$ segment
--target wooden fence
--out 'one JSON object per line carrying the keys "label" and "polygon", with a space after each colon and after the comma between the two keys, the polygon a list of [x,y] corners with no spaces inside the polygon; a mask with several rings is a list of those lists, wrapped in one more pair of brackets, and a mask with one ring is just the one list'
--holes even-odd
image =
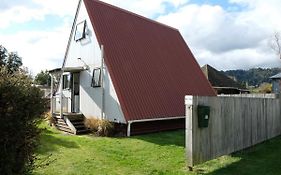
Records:
{"label": "wooden fence", "polygon": [[[185,102],[186,104],[186,151],[188,163],[188,166],[192,166],[215,158],[220,156],[229,154],[243,149],[277,136],[281,134],[281,121],[280,98],[264,98],[242,97],[222,96],[210,97],[186,96]],[[208,127],[202,128],[198,128],[198,110],[197,112],[198,105],[210,106],[210,111]]]}

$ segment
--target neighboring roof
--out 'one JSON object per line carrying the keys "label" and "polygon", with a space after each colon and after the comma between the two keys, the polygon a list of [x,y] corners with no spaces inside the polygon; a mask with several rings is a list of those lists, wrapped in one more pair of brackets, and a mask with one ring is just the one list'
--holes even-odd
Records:
{"label": "neighboring roof", "polygon": [[47,71],[51,74],[55,73],[59,73],[63,70],[60,68],[57,68]]}
{"label": "neighboring roof", "polygon": [[238,88],[243,89],[243,87],[237,82],[227,76],[223,73],[217,70],[211,66],[207,64],[201,68],[207,78],[213,87],[224,87]]}
{"label": "neighboring roof", "polygon": [[127,121],[134,120],[179,116],[185,116],[184,99],[185,95],[191,95],[212,96],[216,95],[189,49],[178,30],[113,6],[97,0],[84,0],[85,5],[100,45],[104,45],[105,57],[105,63],[112,79],[122,110]]}
{"label": "neighboring roof", "polygon": [[271,77],[269,78],[271,79],[281,79],[281,73],[279,73],[275,75]]}

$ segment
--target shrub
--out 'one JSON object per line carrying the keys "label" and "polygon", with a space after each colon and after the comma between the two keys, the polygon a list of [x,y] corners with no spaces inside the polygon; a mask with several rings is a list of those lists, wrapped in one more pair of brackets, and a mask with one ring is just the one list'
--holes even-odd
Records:
{"label": "shrub", "polygon": [[44,117],[46,121],[47,121],[50,126],[53,126],[55,124],[55,120],[51,113],[49,112],[48,112],[44,114]]}
{"label": "shrub", "polygon": [[272,91],[272,85],[269,83],[262,83],[259,88],[258,88],[260,93],[271,93]]}
{"label": "shrub", "polygon": [[46,104],[42,98],[42,94],[40,90],[32,85],[31,79],[26,75],[17,71],[12,73],[2,66],[0,70],[0,131],[1,135],[0,140],[0,174],[12,174],[24,174],[32,169],[34,157],[33,152],[38,143],[39,129],[37,128],[37,124],[40,120],[40,116],[44,113]]}
{"label": "shrub", "polygon": [[111,122],[107,120],[103,120],[95,118],[88,118],[90,119],[86,119],[85,122],[86,127],[90,129],[90,131],[94,133],[98,136],[112,136],[114,133],[114,124]]}
{"label": "shrub", "polygon": [[112,136],[114,131],[114,127],[113,123],[107,120],[100,120],[100,123],[98,128],[97,135],[102,136]]}
{"label": "shrub", "polygon": [[89,118],[84,120],[86,121],[84,123],[87,128],[92,132],[94,133],[98,131],[98,130],[100,119],[94,118]]}

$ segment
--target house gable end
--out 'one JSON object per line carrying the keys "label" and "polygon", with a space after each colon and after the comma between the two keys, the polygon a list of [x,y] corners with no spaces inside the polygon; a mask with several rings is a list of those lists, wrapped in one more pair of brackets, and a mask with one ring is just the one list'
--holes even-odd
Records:
{"label": "house gable end", "polygon": [[[102,92],[101,87],[91,87],[93,74],[94,69],[101,67],[101,52],[100,45],[97,38],[92,24],[88,14],[83,0],[81,0],[79,3],[76,14],[69,41],[63,65],[64,68],[72,67],[83,67],[88,69],[80,72],[80,111],[88,118],[92,117],[101,118],[102,98],[102,93],[104,93],[104,110],[105,118],[109,120],[122,123],[126,123],[122,110],[121,111],[119,101],[118,99],[106,64],[104,70],[104,92]],[[84,20],[86,25],[85,37],[81,39],[75,38],[75,34],[77,26],[84,23]]]}
{"label": "house gable end", "polygon": [[105,62],[108,68],[110,74],[124,114],[127,121],[134,120],[180,116],[184,116],[184,106],[182,102],[185,95],[202,95],[211,96],[216,94],[203,74],[199,66],[179,32],[173,28],[163,25],[140,16],[96,0],[84,0],[85,4],[94,28],[99,43],[104,45],[105,51]]}

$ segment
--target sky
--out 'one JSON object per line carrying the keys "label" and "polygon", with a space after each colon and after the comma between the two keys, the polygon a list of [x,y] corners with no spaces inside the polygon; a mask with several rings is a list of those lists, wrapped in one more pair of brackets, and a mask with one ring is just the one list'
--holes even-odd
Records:
{"label": "sky", "polygon": [[[209,64],[219,70],[242,69],[248,69],[258,67],[281,67],[281,61],[270,47],[270,43],[274,34],[281,31],[281,0],[102,0],[105,2],[125,9],[176,28],[180,31],[189,47],[200,65]],[[1,0],[0,7],[0,45],[2,45],[11,52],[15,51],[22,57],[24,66],[28,67],[32,74],[36,74],[42,70],[59,68],[62,64],[78,0]]]}

